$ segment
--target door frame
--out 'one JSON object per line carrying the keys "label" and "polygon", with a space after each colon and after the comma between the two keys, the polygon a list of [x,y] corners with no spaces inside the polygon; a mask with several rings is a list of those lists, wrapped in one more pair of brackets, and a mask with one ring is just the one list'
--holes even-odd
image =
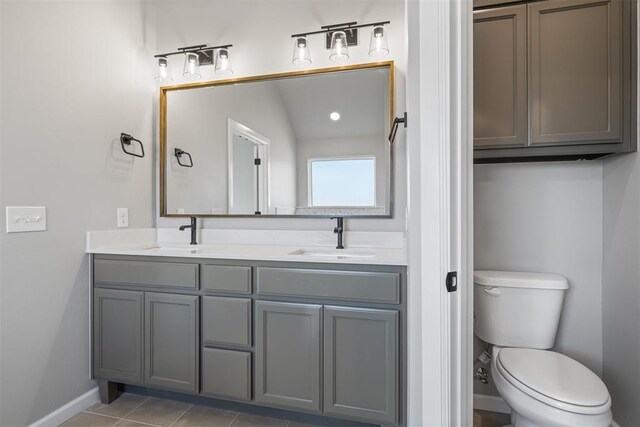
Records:
{"label": "door frame", "polygon": [[264,214],[271,214],[270,209],[270,197],[269,190],[270,168],[269,155],[270,139],[246,126],[228,117],[227,147],[228,157],[228,177],[227,181],[228,185],[227,208],[227,213],[232,213],[233,205],[233,134],[239,134],[257,145],[258,153],[258,157],[262,160],[258,190],[259,194],[259,210]]}
{"label": "door frame", "polygon": [[[472,2],[468,0],[438,0],[428,1],[406,0],[406,18],[408,34],[407,75],[407,97],[408,123],[407,135],[409,195],[408,240],[409,271],[408,294],[408,421],[408,426],[472,426],[472,327],[473,295],[472,291],[473,263],[473,111]],[[445,278],[448,271],[458,271],[458,290],[450,294],[445,288]]]}

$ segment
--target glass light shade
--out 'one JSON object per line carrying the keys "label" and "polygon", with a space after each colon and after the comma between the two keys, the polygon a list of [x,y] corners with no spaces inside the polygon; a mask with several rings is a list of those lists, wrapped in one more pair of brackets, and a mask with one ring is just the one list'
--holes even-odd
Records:
{"label": "glass light shade", "polygon": [[331,47],[329,59],[333,61],[345,61],[349,59],[349,53],[347,43],[347,37],[345,31],[335,31],[332,35],[331,43]]}
{"label": "glass light shade", "polygon": [[292,62],[296,65],[304,66],[309,65],[312,63],[306,36],[298,37],[294,40],[293,58]]}
{"label": "glass light shade", "polygon": [[183,72],[183,76],[189,79],[196,79],[201,78],[199,61],[199,57],[197,53],[193,52],[185,53],[185,60]]}
{"label": "glass light shade", "polygon": [[229,50],[225,48],[222,48],[217,51],[215,63],[215,68],[214,70],[215,74],[223,76],[229,76],[233,74],[233,70],[231,66],[231,62],[229,58]]}
{"label": "glass light shade", "polygon": [[168,67],[168,61],[166,57],[158,57],[158,73],[155,77],[155,80],[159,83],[165,83],[173,81],[173,78],[170,70]]}
{"label": "glass light shade", "polygon": [[389,52],[388,39],[386,36],[386,31],[382,25],[377,25],[379,26],[374,26],[371,35],[369,50],[369,55],[373,57],[381,57],[387,55]]}

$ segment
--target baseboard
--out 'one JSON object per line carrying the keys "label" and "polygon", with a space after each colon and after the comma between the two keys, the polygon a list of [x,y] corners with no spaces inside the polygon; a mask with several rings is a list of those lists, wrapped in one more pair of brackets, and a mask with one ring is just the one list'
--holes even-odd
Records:
{"label": "baseboard", "polygon": [[478,394],[474,394],[473,399],[473,409],[479,409],[489,411],[502,413],[509,414],[511,413],[511,409],[506,403],[502,397],[496,396],[484,395]]}
{"label": "baseboard", "polygon": [[95,388],[87,392],[59,408],[32,424],[28,427],[57,427],[80,412],[88,408],[94,404],[100,402],[98,387]]}

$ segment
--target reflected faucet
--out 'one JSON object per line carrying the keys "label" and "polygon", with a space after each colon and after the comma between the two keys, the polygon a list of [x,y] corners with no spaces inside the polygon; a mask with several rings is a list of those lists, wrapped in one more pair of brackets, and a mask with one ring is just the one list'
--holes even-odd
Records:
{"label": "reflected faucet", "polygon": [[190,225],[183,225],[179,227],[180,232],[186,230],[184,229],[190,228],[191,234],[191,240],[190,244],[193,245],[197,245],[196,236],[197,226],[196,217],[191,217],[191,220]]}
{"label": "reflected faucet", "polygon": [[344,222],[344,218],[342,217],[333,217],[330,219],[336,219],[337,221],[337,225],[334,229],[334,234],[337,234],[337,244],[336,249],[344,249],[343,242]]}

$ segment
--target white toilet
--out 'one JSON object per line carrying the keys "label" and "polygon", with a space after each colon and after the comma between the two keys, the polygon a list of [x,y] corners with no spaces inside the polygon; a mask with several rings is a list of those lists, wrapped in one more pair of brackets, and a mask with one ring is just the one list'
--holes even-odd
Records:
{"label": "white toilet", "polygon": [[562,354],[547,350],[553,346],[559,321],[565,291],[568,287],[568,281],[563,276],[548,274],[495,271],[476,271],[474,275],[475,321],[474,331],[478,337],[494,346],[491,369],[494,382],[500,394],[512,410],[511,421],[513,427],[554,426],[602,426],[609,426],[612,420],[610,396],[606,387],[599,377],[582,364]]}

